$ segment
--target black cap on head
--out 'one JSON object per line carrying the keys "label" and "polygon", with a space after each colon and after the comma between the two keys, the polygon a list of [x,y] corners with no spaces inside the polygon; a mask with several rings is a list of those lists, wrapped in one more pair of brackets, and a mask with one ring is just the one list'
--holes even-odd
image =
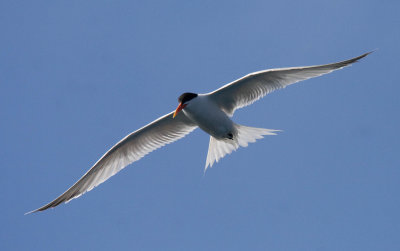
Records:
{"label": "black cap on head", "polygon": [[198,94],[192,93],[183,93],[183,94],[179,96],[178,101],[183,104],[184,104],[189,101],[198,96]]}

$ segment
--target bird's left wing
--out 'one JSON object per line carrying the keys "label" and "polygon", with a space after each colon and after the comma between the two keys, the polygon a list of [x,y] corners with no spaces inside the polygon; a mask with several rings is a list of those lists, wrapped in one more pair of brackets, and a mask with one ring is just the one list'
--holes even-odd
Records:
{"label": "bird's left wing", "polygon": [[274,90],[285,87],[291,84],[304,80],[326,74],[349,65],[372,53],[370,52],[357,57],[344,61],[323,65],[300,67],[273,69],[256,72],[247,75],[220,88],[208,94],[213,101],[226,113],[231,116],[232,116],[235,110],[251,104]]}
{"label": "bird's left wing", "polygon": [[180,113],[173,119],[173,111],[136,131],[128,135],[114,146],[99,159],[86,174],[81,177],[76,183],[56,199],[44,206],[30,212],[31,213],[44,210],[55,207],[63,202],[67,202],[84,194],[108,179],[115,174],[128,165],[140,159],[147,154],[165,145],[173,142],[183,137],[198,127],[190,121],[183,113]]}

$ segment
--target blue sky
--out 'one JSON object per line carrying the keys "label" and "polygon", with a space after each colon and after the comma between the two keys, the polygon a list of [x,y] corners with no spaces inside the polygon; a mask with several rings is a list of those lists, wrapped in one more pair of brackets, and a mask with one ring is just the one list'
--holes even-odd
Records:
{"label": "blue sky", "polygon": [[[0,26],[2,33],[0,41],[0,164],[2,171],[0,178],[0,250],[323,250],[400,250],[399,148],[400,136],[398,62],[400,54],[400,3],[396,1],[305,1],[158,1],[1,1],[0,6]],[[67,204],[46,212],[25,216],[25,212],[32,210],[52,200],[80,178],[103,153],[124,136],[175,108],[179,94],[188,91],[201,93],[213,90],[248,73],[269,68],[330,63],[356,56],[374,49],[379,50],[351,67],[277,91],[251,106],[237,111],[233,120],[244,125],[284,130],[277,136],[270,136],[223,159],[203,176],[209,138],[201,129],[175,143],[157,151],[128,167],[94,190]]]}

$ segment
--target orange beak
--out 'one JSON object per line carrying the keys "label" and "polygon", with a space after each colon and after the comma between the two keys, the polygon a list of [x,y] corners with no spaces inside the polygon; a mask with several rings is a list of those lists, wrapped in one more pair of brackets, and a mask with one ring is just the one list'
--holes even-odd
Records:
{"label": "orange beak", "polygon": [[187,104],[184,104],[180,103],[176,109],[173,115],[173,118],[175,118],[178,113],[187,106],[185,105]]}

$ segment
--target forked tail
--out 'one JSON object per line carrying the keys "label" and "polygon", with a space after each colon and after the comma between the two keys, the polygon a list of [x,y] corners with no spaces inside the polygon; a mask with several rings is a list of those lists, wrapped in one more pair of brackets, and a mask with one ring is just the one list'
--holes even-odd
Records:
{"label": "forked tail", "polygon": [[251,127],[235,124],[237,131],[237,136],[232,139],[228,139],[218,140],[210,135],[210,140],[207,158],[206,162],[205,171],[206,171],[208,167],[212,167],[215,162],[217,162],[226,155],[231,153],[239,148],[239,146],[243,147],[247,147],[249,143],[252,143],[259,139],[263,138],[264,135],[275,135],[278,130],[259,128]]}

